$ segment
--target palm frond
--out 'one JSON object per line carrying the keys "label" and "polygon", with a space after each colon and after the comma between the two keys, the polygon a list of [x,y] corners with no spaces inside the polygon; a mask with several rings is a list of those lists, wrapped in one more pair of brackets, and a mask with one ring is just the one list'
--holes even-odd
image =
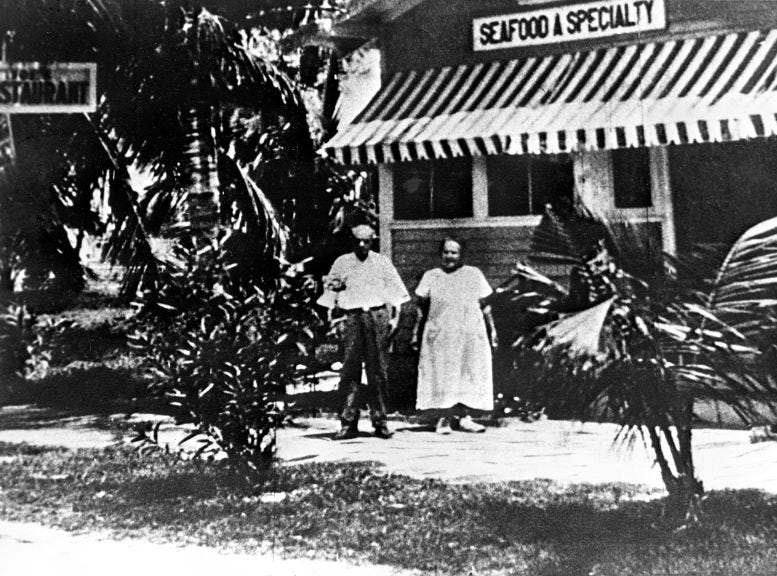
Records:
{"label": "palm frond", "polygon": [[497,287],[494,292],[496,295],[505,294],[521,293],[531,290],[544,293],[549,297],[564,298],[567,294],[566,289],[558,283],[540,272],[534,268],[522,262],[517,262],[511,271],[510,277]]}
{"label": "palm frond", "polygon": [[662,250],[662,242],[658,228],[648,222],[635,222],[627,220],[605,220],[601,223],[606,229],[606,244],[622,271],[645,285],[660,285],[665,279],[665,255]]}
{"label": "palm frond", "polygon": [[539,224],[533,231],[530,248],[532,260],[551,260],[557,262],[572,264],[580,263],[582,258],[594,247],[599,243],[604,241],[609,242],[608,232],[602,220],[596,216],[580,203],[570,207],[565,207],[558,209],[548,206]]}
{"label": "palm frond", "polygon": [[[566,348],[567,353],[573,356],[595,356],[601,352],[601,340],[604,327],[607,316],[613,303],[613,297],[584,311],[563,316],[558,320],[546,326],[546,337],[544,347],[556,347],[561,346]],[[538,349],[542,350],[543,346]]]}
{"label": "palm frond", "polygon": [[271,277],[274,264],[285,259],[289,238],[288,230],[280,220],[272,203],[248,173],[247,169],[240,166],[234,159],[227,155],[221,155],[219,159],[220,171],[224,183],[221,207],[223,223],[234,231],[231,245],[238,260],[242,259],[246,274],[252,276],[255,281],[266,281]]}
{"label": "palm frond", "polygon": [[105,246],[104,257],[114,264],[124,265],[126,269],[122,284],[122,293],[126,296],[133,295],[140,286],[153,286],[163,265],[152,249],[152,236],[146,228],[138,193],[133,189],[127,163],[122,154],[117,150],[115,141],[95,123],[90,123],[95,140],[99,143],[102,154],[93,160],[109,163],[110,167],[104,171],[105,185],[113,223],[109,239]]}
{"label": "palm frond", "polygon": [[539,224],[535,229],[532,235],[530,250],[532,255],[532,259],[540,261],[549,260],[571,264],[579,263],[581,249],[573,237],[566,220],[563,220],[548,206]]}
{"label": "palm frond", "polygon": [[708,306],[720,316],[724,322],[753,336],[752,313],[777,309],[777,218],[772,218],[756,225],[745,232],[730,249],[712,285],[708,300]]}

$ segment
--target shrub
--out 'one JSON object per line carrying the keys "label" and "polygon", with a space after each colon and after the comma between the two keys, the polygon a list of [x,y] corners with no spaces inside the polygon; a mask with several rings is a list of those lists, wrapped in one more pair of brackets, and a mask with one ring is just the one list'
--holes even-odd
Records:
{"label": "shrub", "polygon": [[27,363],[31,356],[31,345],[35,337],[34,330],[35,318],[24,305],[9,303],[4,306],[0,315],[0,382],[7,386],[16,383],[23,378]]}
{"label": "shrub", "polygon": [[[297,267],[278,263],[277,274],[268,274],[261,286],[230,274],[234,267],[225,248],[229,237],[199,245],[195,243],[188,248],[178,248],[177,256],[183,265],[169,272],[157,294],[144,294],[140,314],[148,319],[146,325],[131,336],[131,344],[145,353],[150,364],[151,393],[167,399],[179,423],[194,425],[194,431],[185,440],[198,439],[201,443],[195,456],[225,454],[229,464],[249,478],[260,476],[272,463],[275,453],[275,432],[283,417],[283,406],[279,399],[287,386],[300,377],[312,352],[313,331],[318,321],[310,302],[316,288],[313,281],[299,272]],[[154,439],[144,432],[139,439],[146,445]]]}
{"label": "shrub", "polygon": [[[568,213],[547,212],[532,238],[533,251],[572,264],[568,292],[529,266],[517,265],[505,296],[515,309],[529,311],[527,324],[514,345],[515,374],[529,374],[523,381],[523,396],[544,405],[552,414],[587,419],[600,416],[623,425],[622,438],[629,439],[638,434],[649,439],[669,497],[668,517],[679,520],[695,519],[704,489],[696,474],[692,450],[692,430],[696,421],[695,401],[713,399],[730,407],[746,425],[762,418],[758,404],[777,414],[777,382],[774,377],[772,347],[777,329],[775,310],[777,291],[777,217],[751,227],[731,246],[721,250],[706,249],[673,257],[657,256],[645,231],[620,222],[607,223],[580,207]],[[577,232],[598,230],[597,236]]]}

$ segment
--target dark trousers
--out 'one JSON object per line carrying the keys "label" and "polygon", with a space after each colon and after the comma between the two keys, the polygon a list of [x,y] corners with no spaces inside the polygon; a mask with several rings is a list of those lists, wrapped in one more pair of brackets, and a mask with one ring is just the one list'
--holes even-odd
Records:
{"label": "dark trousers", "polygon": [[367,377],[366,400],[370,410],[371,421],[376,428],[384,424],[386,420],[385,400],[387,383],[387,355],[389,328],[388,310],[383,307],[367,311],[359,310],[347,311],[343,328],[344,359],[339,386],[340,393],[343,397],[343,407],[340,417],[344,427],[356,427],[359,417],[362,363],[365,369]]}

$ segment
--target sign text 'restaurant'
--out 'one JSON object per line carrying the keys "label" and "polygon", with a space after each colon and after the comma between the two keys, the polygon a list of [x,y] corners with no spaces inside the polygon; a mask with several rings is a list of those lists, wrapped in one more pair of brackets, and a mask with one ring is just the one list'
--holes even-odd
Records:
{"label": "sign text 'restaurant'", "polygon": [[572,41],[662,29],[666,27],[666,14],[664,0],[600,0],[598,1],[536,10],[506,15],[480,18],[473,20],[473,45],[475,51],[479,51]]}
{"label": "sign text 'restaurant'", "polygon": [[61,113],[94,112],[96,108],[96,65],[92,63],[0,63],[0,113],[35,113],[40,114]]}

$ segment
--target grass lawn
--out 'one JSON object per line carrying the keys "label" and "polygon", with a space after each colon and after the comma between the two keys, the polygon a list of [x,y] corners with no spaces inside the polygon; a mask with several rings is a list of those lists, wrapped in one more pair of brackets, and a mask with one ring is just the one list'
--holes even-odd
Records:
{"label": "grass lawn", "polygon": [[777,497],[753,491],[711,492],[705,503],[706,515],[699,526],[673,532],[657,524],[663,503],[641,488],[621,485],[582,485],[562,488],[544,480],[496,485],[454,485],[382,474],[369,463],[308,465],[281,468],[270,478],[263,495],[239,489],[219,465],[185,461],[162,453],[141,456],[129,447],[106,450],[70,451],[0,443],[0,517],[9,520],[35,521],[72,530],[107,530],[119,537],[142,537],[160,541],[187,542],[246,552],[273,549],[276,553],[376,563],[419,569],[427,574],[623,575],[627,574],[772,575],[777,571]]}

